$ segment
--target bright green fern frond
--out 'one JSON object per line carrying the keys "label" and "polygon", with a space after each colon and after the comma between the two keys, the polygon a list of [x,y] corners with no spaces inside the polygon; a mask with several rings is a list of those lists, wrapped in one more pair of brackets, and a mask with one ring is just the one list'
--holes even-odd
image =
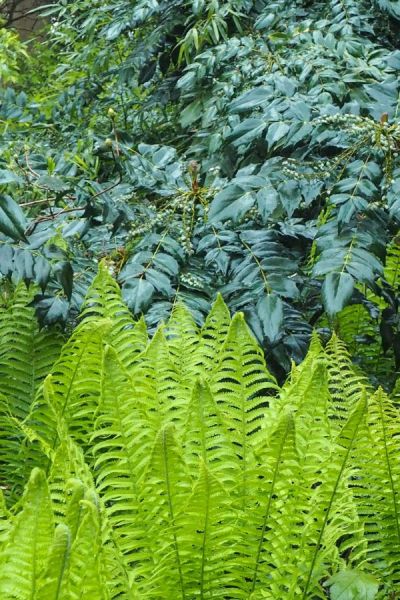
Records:
{"label": "bright green fern frond", "polygon": [[171,421],[178,422],[185,418],[186,407],[191,395],[191,388],[189,384],[194,385],[193,374],[191,382],[184,380],[184,375],[179,372],[172,356],[162,327],[160,327],[153,337],[136,368],[130,372],[136,394],[146,408],[149,419],[153,424],[154,431],[158,431],[163,423]]}
{"label": "bright green fern frond", "polygon": [[199,353],[200,362],[199,367],[207,371],[212,370],[218,362],[219,353],[225,340],[231,323],[231,319],[229,310],[220,294],[219,293],[208,315],[202,328],[200,334],[201,335]]}
{"label": "bright green fern frond", "polygon": [[243,556],[240,566],[244,569],[247,593],[252,595],[256,590],[269,586],[279,588],[279,584],[273,582],[276,578],[280,579],[280,566],[285,564],[289,558],[283,556],[283,549],[282,540],[286,539],[284,544],[290,544],[290,533],[285,526],[285,510],[286,504],[291,502],[293,484],[298,462],[296,449],[294,421],[292,415],[287,413],[282,416],[274,432],[270,435],[263,448],[259,448],[258,464],[252,475],[251,495],[248,505],[248,510],[242,514],[239,523],[243,531],[241,543]]}
{"label": "bright green fern frond", "polygon": [[185,598],[210,598],[221,597],[225,589],[225,597],[237,597],[231,594],[233,581],[231,573],[238,548],[235,542],[235,525],[236,515],[232,508],[228,493],[219,480],[209,469],[205,462],[201,459],[198,479],[188,500],[187,505],[177,520],[177,538],[179,542],[185,593]]}
{"label": "bright green fern frond", "polygon": [[386,253],[386,257],[384,271],[384,279],[392,286],[394,290],[399,291],[400,289],[400,246],[396,237],[392,243],[388,245]]}
{"label": "bright green fern frond", "polygon": [[241,474],[238,481],[240,488],[240,495],[243,508],[246,503],[247,476],[248,470],[254,462],[253,452],[256,441],[255,433],[261,430],[264,426],[265,413],[271,397],[278,389],[275,380],[267,370],[263,354],[244,321],[242,313],[238,313],[232,320],[226,340],[221,350],[219,362],[211,378],[210,387],[225,422],[231,441],[235,446],[237,458],[237,465]]}
{"label": "bright green fern frond", "polygon": [[38,585],[38,590],[34,600],[59,600],[66,599],[65,588],[65,575],[69,564],[71,549],[71,533],[67,525],[63,524],[59,524],[55,531],[53,543],[49,551],[48,560],[44,573]]}
{"label": "bright green fern frond", "polygon": [[38,430],[43,438],[47,440],[54,447],[57,442],[57,427],[54,413],[67,422],[70,434],[78,441],[86,445],[91,434],[97,411],[102,384],[102,377],[104,350],[104,339],[111,325],[108,320],[97,322],[84,323],[77,327],[71,338],[64,346],[60,357],[52,369],[52,382],[53,396],[51,409],[42,392],[39,393],[32,408],[29,420]]}
{"label": "bright green fern frond", "polygon": [[164,332],[167,340],[170,353],[174,365],[181,377],[182,384],[191,387],[189,383],[193,383],[193,373],[195,372],[197,351],[199,343],[199,335],[198,328],[189,310],[182,303],[177,303],[174,308],[171,316],[166,325]]}
{"label": "bright green fern frond", "polygon": [[369,435],[358,443],[357,459],[359,470],[354,484],[357,507],[365,528],[365,536],[368,546],[368,559],[372,566],[378,568],[388,590],[400,592],[400,429],[399,414],[383,390],[379,389],[369,400],[368,405],[367,423]]}
{"label": "bright green fern frond", "polygon": [[279,402],[282,410],[291,410],[295,417],[296,429],[296,444],[303,470],[302,476],[307,485],[311,486],[319,481],[319,469],[331,451],[335,428],[332,429],[332,422],[329,417],[331,398],[328,387],[328,379],[326,367],[322,362],[317,360],[306,370],[302,369],[295,384],[283,389]]}
{"label": "bright green fern frond", "polygon": [[0,597],[9,600],[15,599],[22,600],[30,600],[35,597],[40,574],[45,566],[48,548],[52,544],[53,536],[53,518],[50,497],[44,473],[36,468],[32,473],[22,501],[22,510],[15,518],[6,543],[0,557]]}
{"label": "bright green fern frond", "polygon": [[[338,542],[343,535],[351,536],[356,541],[359,537],[360,524],[354,518],[354,501],[348,483],[352,476],[356,474],[351,458],[365,419],[366,405],[367,407],[365,390],[361,398],[355,406],[348,419],[336,439],[336,443],[327,462],[322,482],[316,489],[316,493],[313,499],[315,506],[312,514],[313,518],[305,528],[305,535],[300,553],[305,564],[303,562],[304,578],[301,587],[303,600],[314,597],[321,598],[325,596],[320,584],[321,578],[326,570],[326,563],[333,565],[340,563],[337,551]],[[316,530],[314,534],[310,531],[311,527]],[[357,548],[353,548],[353,552],[357,555]]]}
{"label": "bright green fern frond", "polygon": [[326,347],[328,378],[328,385],[332,397],[331,414],[334,419],[339,421],[346,419],[356,404],[361,398],[363,387],[367,385],[367,378],[355,370],[345,344],[334,333]]}
{"label": "bright green fern frond", "polygon": [[324,373],[324,385],[327,385],[326,358],[325,351],[322,346],[318,335],[314,332],[312,336],[308,352],[304,360],[301,364],[292,366],[291,373],[281,390],[279,396],[273,406],[273,409],[278,412],[282,410],[287,410],[289,406],[292,410],[297,410],[298,404],[310,399],[313,404],[318,401],[318,396],[313,399],[310,398],[309,387],[314,377],[315,370],[321,366],[324,368],[319,370],[320,374]]}
{"label": "bright green fern frond", "polygon": [[136,356],[146,348],[148,341],[147,329],[143,319],[137,322],[133,318],[122,298],[120,289],[116,281],[110,273],[105,260],[99,263],[98,273],[88,290],[81,313],[81,318],[85,321],[98,321],[104,319],[110,319],[113,325],[108,334],[107,340],[116,350],[121,361],[128,368],[133,362]]}
{"label": "bright green fern frond", "polygon": [[10,518],[10,514],[7,508],[3,492],[3,491],[0,487],[0,556],[3,549],[4,544],[7,539],[8,535],[11,525]]}
{"label": "bright green fern frond", "polygon": [[5,493],[9,506],[21,495],[25,484],[34,466],[43,466],[51,457],[53,450],[46,441],[39,435],[35,429],[26,424],[26,422],[14,417],[10,400],[0,394],[0,485],[4,485]]}
{"label": "bright green fern frond", "polygon": [[12,415],[12,409],[6,396],[0,393],[0,485],[2,486],[7,497],[11,501],[15,500],[15,494],[20,494],[24,484],[26,472],[23,461],[21,461],[21,449],[24,439],[24,435],[18,426],[18,422]]}
{"label": "bright green fern frond", "polygon": [[164,571],[163,583],[164,597],[178,597],[186,598],[187,592],[183,569],[183,560],[184,546],[180,542],[177,532],[177,527],[179,516],[185,508],[191,490],[189,473],[182,457],[182,449],[176,438],[175,427],[171,424],[167,424],[158,434],[155,440],[148,467],[143,478],[142,488],[143,500],[148,497],[152,497],[152,503],[147,508],[147,514],[145,526],[148,530],[149,538],[154,540],[152,547],[155,565],[155,569]]}
{"label": "bright green fern frond", "polygon": [[61,600],[81,600],[85,598],[92,600],[110,600],[110,594],[106,582],[101,550],[102,544],[98,510],[96,506],[90,502],[84,501],[82,504],[83,515],[81,523],[74,542],[71,549],[71,554],[69,562],[67,591]]}
{"label": "bright green fern frond", "polygon": [[183,429],[182,436],[185,462],[189,469],[191,477],[195,480],[198,476],[200,461],[202,461],[208,470],[213,474],[228,488],[236,485],[237,464],[234,447],[230,439],[224,423],[224,419],[207,383],[203,381],[197,381],[194,387],[191,400],[187,408],[187,417]]}
{"label": "bright green fern frond", "polygon": [[64,437],[54,454],[49,472],[49,486],[56,523],[66,522],[74,534],[79,522],[77,515],[80,511],[79,506],[79,501],[83,499],[86,490],[94,489],[94,484],[93,479],[87,464],[85,463],[82,450],[68,437]]}
{"label": "bright green fern frond", "polygon": [[[263,597],[273,600],[283,598],[290,600],[304,599],[314,600],[327,598],[321,585],[322,577],[331,569],[335,570],[344,564],[341,556],[352,552],[352,560],[360,561],[364,548],[362,544],[362,525],[358,519],[349,480],[356,471],[353,465],[352,454],[357,437],[364,421],[365,399],[357,407],[331,447],[331,453],[319,456],[316,462],[315,452],[305,450],[305,431],[299,435],[298,430],[306,427],[309,437],[321,435],[317,429],[296,419],[296,441],[300,441],[298,457],[297,448],[288,453],[293,444],[289,439],[280,455],[287,461],[278,467],[284,470],[275,477],[282,493],[273,493],[263,551],[263,559],[260,566],[260,587],[254,588],[263,592],[264,596],[255,594],[255,598]],[[277,431],[276,441],[285,439]],[[311,440],[310,446],[316,448]]]}
{"label": "bright green fern frond", "polygon": [[27,415],[36,392],[42,380],[47,374],[59,354],[63,340],[62,336],[55,330],[39,330],[34,310],[29,305],[33,296],[33,291],[28,291],[25,285],[21,283],[16,288],[10,305],[5,308],[0,307],[0,392],[4,394],[8,400],[11,412],[17,418],[24,419]]}
{"label": "bright green fern frond", "polygon": [[148,534],[145,523],[146,514],[144,510],[151,509],[140,503],[140,487],[139,483],[151,455],[152,437],[152,428],[144,420],[139,407],[135,400],[135,392],[132,388],[129,378],[124,374],[115,352],[112,348],[108,348],[106,355],[104,384],[102,392],[101,411],[97,419],[92,439],[94,460],[94,471],[96,475],[96,488],[106,506],[106,512],[113,531],[115,542],[128,565],[133,565],[141,561],[140,572],[145,573],[150,579],[153,566],[148,545]]}

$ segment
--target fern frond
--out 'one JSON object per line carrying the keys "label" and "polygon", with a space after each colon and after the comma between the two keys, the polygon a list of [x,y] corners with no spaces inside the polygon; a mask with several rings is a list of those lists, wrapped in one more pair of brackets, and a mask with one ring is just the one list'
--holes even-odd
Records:
{"label": "fern frond", "polygon": [[80,519],[78,517],[80,513],[79,502],[83,499],[85,491],[94,489],[94,483],[93,478],[88,466],[85,462],[81,448],[75,444],[69,436],[64,436],[52,458],[48,480],[54,515],[56,523],[65,522],[70,528],[73,538]]}
{"label": "fern frond", "polygon": [[236,486],[237,465],[234,446],[230,440],[225,425],[223,417],[207,383],[203,381],[197,381],[194,387],[191,400],[187,408],[187,416],[183,427],[182,440],[184,459],[193,480],[197,479],[201,460],[212,475],[216,475],[218,479],[227,489]]}
{"label": "fern frond", "polygon": [[354,539],[359,537],[360,523],[353,522],[354,516],[353,498],[348,489],[348,482],[352,475],[352,465],[351,456],[365,416],[366,408],[366,396],[364,392],[362,397],[355,406],[348,419],[337,437],[335,447],[330,455],[325,474],[324,481],[317,489],[317,493],[314,500],[319,510],[314,512],[314,519],[318,524],[317,535],[315,539],[308,531],[308,540],[306,537],[307,551],[304,544],[302,548],[304,556],[309,556],[302,588],[302,598],[305,600],[314,594],[318,597],[325,597],[320,585],[321,578],[325,572],[327,559],[331,564],[339,561],[334,555],[338,541],[343,534],[354,535]]}
{"label": "fern frond", "polygon": [[142,489],[143,499],[152,496],[152,502],[148,509],[146,521],[150,539],[157,539],[157,545],[153,545],[153,555],[156,569],[164,571],[163,585],[165,597],[170,597],[172,593],[183,598],[187,597],[188,592],[184,578],[183,565],[183,548],[177,532],[178,517],[183,510],[191,490],[189,473],[182,457],[182,450],[177,440],[175,429],[172,424],[167,424],[159,432],[154,442],[149,463],[143,477]]}
{"label": "fern frond", "polygon": [[24,439],[24,435],[18,426],[18,422],[12,415],[12,409],[8,400],[3,394],[0,394],[0,484],[3,488],[7,497],[11,503],[21,491],[25,482],[26,471],[22,460],[21,462],[21,449]]}
{"label": "fern frond", "polygon": [[69,432],[74,438],[85,446],[92,432],[102,385],[102,374],[104,355],[104,340],[111,325],[108,320],[93,323],[83,324],[78,326],[70,339],[64,346],[60,357],[55,364],[52,370],[52,379],[54,394],[51,409],[43,394],[43,390],[39,391],[31,411],[28,422],[33,424],[43,438],[55,447],[57,440],[57,428],[55,414],[68,423]]}
{"label": "fern frond", "polygon": [[150,579],[153,565],[148,547],[148,535],[145,522],[146,513],[142,512],[147,507],[140,503],[140,487],[139,482],[150,456],[153,440],[150,436],[151,431],[135,401],[129,379],[123,371],[113,348],[108,348],[106,354],[104,386],[102,392],[101,411],[98,416],[92,438],[94,462],[94,471],[96,475],[96,488],[106,506],[106,513],[112,529],[115,542],[127,565],[141,564],[139,569],[142,578],[145,572]]}
{"label": "fern frond", "polygon": [[52,544],[53,534],[53,520],[50,497],[45,477],[42,471],[35,469],[32,473],[22,500],[22,510],[15,518],[8,536],[7,541],[0,557],[0,597],[9,599],[28,600],[35,597],[40,574],[45,566],[48,547]]}
{"label": "fern frond", "polygon": [[7,397],[12,415],[23,420],[27,415],[36,392],[42,380],[47,374],[59,354],[63,340],[61,334],[55,330],[39,330],[34,310],[29,304],[33,297],[33,292],[27,290],[26,286],[21,283],[16,288],[10,305],[5,308],[0,308],[0,391]]}
{"label": "fern frond", "polygon": [[237,313],[231,323],[226,340],[221,350],[219,362],[210,379],[210,387],[216,402],[223,416],[231,441],[235,447],[237,458],[237,466],[239,470],[240,491],[238,491],[243,508],[246,506],[247,486],[247,473],[254,463],[254,448],[256,441],[255,433],[261,431],[264,425],[265,413],[271,397],[278,389],[275,379],[267,370],[263,354],[250,332],[241,313]]}
{"label": "fern frond", "polygon": [[0,557],[4,544],[7,539],[8,533],[10,529],[11,525],[10,518],[10,514],[7,508],[3,492],[0,487]]}
{"label": "fern frond", "polygon": [[361,398],[363,387],[368,386],[367,378],[356,370],[345,345],[334,333],[326,347],[328,378],[328,385],[333,401],[331,405],[331,417],[339,422],[347,419],[356,404]]}
{"label": "fern frond", "polygon": [[142,399],[143,404],[146,408],[149,419],[153,426],[156,433],[164,423],[171,421],[177,423],[184,419],[187,402],[191,395],[191,388],[195,381],[183,381],[183,374],[179,372],[171,354],[168,342],[164,334],[162,326],[156,332],[145,352],[141,355],[141,359],[137,366],[130,374],[136,390],[137,397]]}
{"label": "fern frond", "polygon": [[399,292],[400,288],[400,247],[396,238],[393,242],[387,246],[386,255],[384,271],[384,278],[395,291]]}
{"label": "fern frond", "polygon": [[358,452],[356,458],[359,468],[354,485],[357,508],[364,525],[367,544],[367,557],[372,567],[378,568],[389,591],[400,592],[400,467],[399,463],[400,447],[400,433],[399,414],[384,391],[380,389],[369,398],[367,421],[369,435],[358,443]]}
{"label": "fern frond", "polygon": [[49,552],[48,561],[44,573],[38,585],[38,590],[35,599],[40,600],[61,600],[66,597],[65,592],[65,575],[69,563],[71,548],[71,533],[67,525],[63,524],[59,524],[56,528],[52,545]]}
{"label": "fern frond", "polygon": [[98,273],[94,279],[87,293],[81,312],[81,320],[96,322],[106,319],[111,320],[113,325],[107,336],[107,342],[115,348],[122,363],[128,369],[134,361],[136,356],[146,348],[148,341],[147,329],[143,318],[139,321],[134,321],[130,312],[122,298],[120,289],[116,281],[111,275],[107,266],[106,260],[102,260],[99,264]]}
{"label": "fern frond", "polygon": [[308,389],[314,377],[315,370],[320,366],[323,366],[324,376],[324,385],[326,385],[327,378],[326,367],[326,355],[319,338],[317,334],[313,332],[309,348],[306,356],[301,364],[297,365],[293,364],[290,375],[282,387],[280,393],[273,406],[274,410],[279,414],[280,411],[290,409],[296,410],[298,403],[309,398],[309,394]]}
{"label": "fern frond", "polygon": [[89,598],[92,600],[110,600],[110,595],[105,576],[104,567],[101,560],[102,556],[101,550],[102,544],[98,510],[96,506],[89,501],[82,502],[83,515],[80,526],[73,544],[72,545],[68,571],[68,581],[67,592],[64,596],[65,600],[80,600],[83,598]]}
{"label": "fern frond", "polygon": [[[248,593],[253,594],[257,588],[268,585],[275,586],[273,582],[279,571],[279,565],[284,563],[279,555],[279,550],[282,546],[281,542],[285,517],[284,513],[285,503],[291,500],[292,481],[296,471],[297,457],[295,442],[295,433],[293,416],[287,413],[282,416],[276,429],[269,438],[264,447],[260,449],[260,461],[258,467],[254,470],[251,503],[248,511],[241,516],[241,520],[247,521],[247,525],[242,523],[243,530],[246,526],[246,535],[242,541],[245,556],[242,566],[246,567],[245,576],[248,581]],[[285,543],[289,542],[288,538]]]}
{"label": "fern frond", "polygon": [[186,306],[178,302],[174,307],[170,318],[167,323],[164,331],[167,340],[170,353],[176,367],[181,370],[183,375],[187,375],[191,370],[194,356],[195,356],[199,341],[198,328],[189,310]]}
{"label": "fern frond", "polygon": [[231,323],[231,319],[229,310],[219,293],[205,321],[200,333],[200,339],[198,355],[199,357],[199,368],[206,372],[212,370],[219,363],[219,354],[224,343]]}
{"label": "fern frond", "polygon": [[199,475],[185,508],[177,519],[177,537],[181,551],[182,570],[184,585],[185,597],[214,598],[224,593],[226,597],[235,597],[235,586],[232,576],[232,572],[238,548],[235,542],[235,525],[236,515],[232,508],[229,495],[219,480],[209,469],[204,460],[200,459]]}
{"label": "fern frond", "polygon": [[319,470],[326,457],[331,452],[335,428],[332,429],[332,423],[330,418],[330,409],[331,397],[328,390],[326,366],[322,362],[316,361],[308,371],[302,371],[295,385],[290,386],[289,391],[282,390],[282,395],[279,401],[281,406],[292,412],[295,417],[296,429],[296,444],[300,463],[303,469],[302,476],[306,484],[311,486],[320,480]]}

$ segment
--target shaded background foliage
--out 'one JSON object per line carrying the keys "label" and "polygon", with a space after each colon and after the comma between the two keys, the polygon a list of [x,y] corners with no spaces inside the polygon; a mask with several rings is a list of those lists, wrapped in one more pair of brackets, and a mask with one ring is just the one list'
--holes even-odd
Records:
{"label": "shaded background foliage", "polygon": [[144,313],[151,328],[168,315],[178,296],[187,303],[199,323],[219,290],[233,311],[243,311],[277,376],[282,378],[293,360],[304,358],[313,326],[328,334],[334,328],[350,345],[358,362],[375,378],[389,385],[400,363],[398,297],[400,257],[399,242],[400,141],[399,96],[400,51],[398,45],[400,14],[397,3],[385,1],[297,2],[256,0],[124,1],[103,2],[79,0],[46,5],[42,14],[51,21],[44,43],[33,45],[16,79],[6,81],[0,91],[0,126],[3,134],[0,164],[0,269],[3,277],[37,283],[36,311],[43,325],[74,320],[100,257],[107,256],[133,314]]}

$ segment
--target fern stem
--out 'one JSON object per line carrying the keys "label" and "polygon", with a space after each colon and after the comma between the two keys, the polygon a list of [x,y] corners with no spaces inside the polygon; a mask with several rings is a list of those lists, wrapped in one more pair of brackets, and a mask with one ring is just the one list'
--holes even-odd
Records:
{"label": "fern stem", "polygon": [[383,397],[379,396],[379,403],[378,401],[380,418],[382,429],[383,439],[385,451],[385,457],[390,481],[390,485],[392,496],[393,503],[394,513],[396,517],[396,527],[397,539],[399,545],[400,543],[400,525],[399,521],[397,504],[396,499],[396,492],[393,478],[391,465],[387,443],[387,438],[386,429],[383,410],[382,409],[382,398]]}
{"label": "fern stem", "polygon": [[256,557],[255,563],[254,572],[250,594],[254,592],[256,586],[257,576],[260,559],[264,538],[266,528],[272,502],[272,498],[280,467],[282,454],[285,443],[289,429],[289,420],[287,420],[286,425],[285,432],[282,438],[279,450],[279,453],[276,462],[270,491],[267,505],[263,520],[263,523],[260,535]]}
{"label": "fern stem", "polygon": [[165,480],[167,492],[168,503],[171,521],[173,528],[173,536],[178,568],[181,590],[182,595],[182,599],[185,600],[186,596],[185,594],[182,569],[178,545],[175,528],[175,521],[173,505],[172,501],[170,480],[169,473],[169,469],[167,453],[167,440],[165,428],[162,433],[163,454],[163,458],[165,475]]}
{"label": "fern stem", "polygon": [[360,411],[360,415],[357,421],[357,425],[354,429],[350,442],[346,451],[344,459],[341,464],[340,470],[336,479],[335,483],[323,521],[315,548],[304,591],[302,598],[306,600],[318,553],[321,546],[322,540],[325,530],[331,511],[338,487],[340,482],[352,448],[360,424],[363,411]]}
{"label": "fern stem", "polygon": [[205,513],[204,530],[202,546],[202,558],[200,578],[200,599],[203,600],[204,598],[204,576],[206,555],[206,551],[207,533],[209,518],[209,496],[210,494],[208,476],[208,469],[205,470],[205,475],[207,483],[207,491]]}

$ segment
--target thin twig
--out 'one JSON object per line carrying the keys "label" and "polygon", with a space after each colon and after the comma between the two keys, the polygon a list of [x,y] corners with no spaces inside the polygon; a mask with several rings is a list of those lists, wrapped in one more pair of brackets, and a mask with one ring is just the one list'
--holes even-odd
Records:
{"label": "thin twig", "polygon": [[29,162],[28,153],[27,149],[25,149],[25,152],[24,152],[26,164],[27,166],[29,171],[34,177],[38,178],[41,176],[36,172],[34,171]]}
{"label": "thin twig", "polygon": [[44,199],[33,201],[22,203],[19,204],[20,207],[26,207],[35,205],[49,202],[52,199],[46,199],[48,198]]}
{"label": "thin twig", "polygon": [[123,174],[119,173],[119,180],[107,188],[98,192],[90,197],[89,200],[89,201],[94,199],[99,196],[105,193],[106,193],[114,188],[122,182],[122,175]]}

